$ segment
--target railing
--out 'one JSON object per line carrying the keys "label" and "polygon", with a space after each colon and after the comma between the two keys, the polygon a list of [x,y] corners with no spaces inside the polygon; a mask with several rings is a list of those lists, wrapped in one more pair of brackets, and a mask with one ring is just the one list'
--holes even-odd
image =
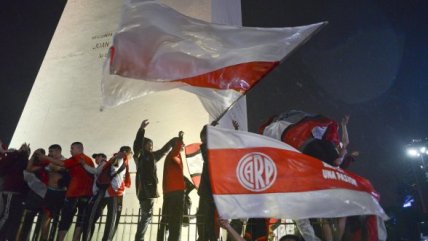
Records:
{"label": "railing", "polygon": [[[123,209],[121,215],[117,229],[112,241],[134,241],[140,214],[140,210],[130,209]],[[188,224],[183,224],[181,232],[181,241],[196,241],[198,236],[197,231],[197,215],[184,215],[184,218],[188,218],[189,222]],[[156,241],[156,239],[160,223],[162,210],[160,209],[155,211],[153,215],[145,236],[145,241]],[[280,227],[274,230],[272,238],[269,240],[276,241],[283,235],[296,232],[295,222],[288,221],[286,222],[281,222],[278,226]],[[106,219],[106,215],[105,213],[97,220],[91,241],[101,241],[103,236]],[[39,225],[36,217],[31,237],[31,241],[37,241],[39,234],[38,229]],[[66,241],[72,240],[74,228],[75,220],[73,220],[73,224],[70,228],[66,236]],[[55,240],[57,231],[51,231],[51,240]],[[225,232],[219,239],[222,240],[226,240]],[[51,226],[57,226],[53,222]],[[167,235],[164,235],[166,241]]]}

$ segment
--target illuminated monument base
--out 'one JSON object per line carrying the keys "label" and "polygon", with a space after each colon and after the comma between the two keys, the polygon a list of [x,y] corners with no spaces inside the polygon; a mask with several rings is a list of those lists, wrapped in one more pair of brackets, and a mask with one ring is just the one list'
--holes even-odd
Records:
{"label": "illuminated monument base", "polygon": [[[149,119],[150,123],[145,134],[154,140],[154,149],[158,149],[181,130],[185,132],[185,144],[199,142],[199,132],[203,125],[210,122],[209,117],[196,96],[180,90],[175,90],[157,93],[111,109],[100,112],[101,99],[100,83],[103,64],[114,33],[118,27],[123,1],[111,0],[69,0],[65,8],[30,94],[11,143],[11,147],[17,147],[24,142],[29,142],[33,149],[41,147],[45,148],[54,143],[62,145],[64,157],[69,157],[69,145],[75,141],[81,141],[84,145],[86,154],[104,152],[109,156],[116,152],[123,145],[132,145],[137,130],[143,119]],[[187,15],[207,21],[237,25],[241,25],[241,9],[239,0],[166,0],[162,2]],[[230,127],[232,118],[240,123],[241,129],[247,129],[245,99],[220,121],[221,125]],[[138,214],[138,203],[134,185],[125,193],[123,215],[130,214],[132,209]],[[194,214],[198,202],[197,194],[194,190],[192,194]],[[118,234],[125,232],[127,236],[135,234],[135,228],[127,230],[118,230]],[[163,161],[158,164],[158,178],[162,181]],[[162,204],[162,198],[158,198],[153,209],[157,212]],[[149,228],[148,234],[152,240],[157,232],[156,228]],[[189,234],[196,238],[193,230],[183,229],[183,235]],[[136,171],[133,163],[130,171]],[[72,232],[68,232],[69,239]]]}

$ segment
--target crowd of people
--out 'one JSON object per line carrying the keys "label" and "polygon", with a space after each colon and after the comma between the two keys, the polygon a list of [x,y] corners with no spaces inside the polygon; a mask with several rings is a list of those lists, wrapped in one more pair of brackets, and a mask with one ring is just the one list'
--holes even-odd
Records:
{"label": "crowd of people", "polygon": [[137,132],[133,146],[122,146],[110,159],[103,153],[96,153],[92,155],[92,159],[84,153],[84,145],[80,142],[71,143],[70,150],[71,157],[67,159],[62,155],[62,147],[55,143],[48,148],[48,153],[42,148],[35,150],[31,156],[30,145],[25,143],[17,150],[9,149],[1,142],[0,156],[0,241],[27,241],[32,230],[35,217],[39,213],[41,224],[34,232],[40,233],[40,240],[64,240],[76,214],[76,220],[72,240],[91,240],[97,221],[107,206],[107,216],[102,240],[112,240],[118,227],[121,214],[125,189],[131,187],[131,179],[129,171],[129,160],[134,159],[137,169],[135,183],[136,191],[140,206],[140,215],[135,236],[136,241],[144,240],[145,235],[153,214],[153,206],[155,199],[159,197],[157,170],[156,163],[166,155],[164,167],[163,184],[163,207],[162,218],[157,239],[163,241],[166,228],[169,232],[168,240],[179,240],[183,223],[183,216],[189,208],[190,203],[189,192],[196,187],[183,174],[183,164],[180,153],[183,146],[183,131],[179,132],[178,136],[171,139],[159,150],[153,151],[153,141],[145,136],[145,129],[149,124],[148,120],[144,120]]}
{"label": "crowd of people", "polygon": [[[153,141],[145,136],[145,130],[149,124],[149,120],[144,120],[138,129],[133,146],[122,146],[110,159],[103,153],[92,154],[92,159],[84,153],[84,145],[80,142],[73,142],[70,147],[71,158],[63,157],[61,145],[55,144],[49,146],[47,156],[44,148],[36,149],[30,157],[30,145],[25,143],[17,150],[10,150],[2,143],[0,150],[0,241],[25,241],[29,238],[36,214],[41,215],[41,224],[36,231],[40,233],[40,241],[51,240],[63,241],[72,224],[73,216],[77,215],[72,241],[87,241],[91,240],[97,221],[107,206],[107,217],[102,241],[112,240],[118,227],[121,214],[125,189],[131,187],[131,179],[129,171],[129,160],[134,159],[137,168],[135,182],[136,192],[140,207],[140,214],[134,241],[143,241],[152,218],[154,202],[159,196],[157,170],[157,163],[165,156],[163,175],[163,197],[162,216],[158,231],[157,241],[163,241],[168,229],[168,241],[176,241],[180,240],[183,217],[188,205],[188,193],[196,187],[183,176],[183,163],[180,152],[184,146],[183,139],[184,133],[181,131],[157,151],[153,150]],[[212,195],[208,167],[206,125],[200,133],[201,144],[200,149],[204,161],[200,185],[198,189],[199,203],[197,216],[198,234],[198,241],[218,241],[220,226],[229,232],[228,240],[262,240],[268,237],[267,227],[262,229],[261,235],[246,231],[251,235],[240,237],[241,221],[234,220],[230,223],[226,220],[217,220],[214,201]],[[315,138],[302,151],[334,166],[342,165],[347,156],[347,146],[349,142],[346,126],[350,117],[345,117],[342,122],[342,140],[340,146],[334,146],[324,140]],[[332,241],[331,220],[325,219],[323,227],[325,241]],[[343,235],[346,219],[340,217],[337,221],[339,229],[339,236]],[[299,236],[284,236],[283,241],[299,240]],[[251,222],[265,221],[267,219],[254,219],[246,226],[251,227]],[[239,128],[238,122],[232,121],[235,129]],[[236,228],[232,227],[235,221],[240,223]]]}
{"label": "crowd of people", "polygon": [[[30,156],[30,148],[28,144],[24,144],[17,150],[6,151],[2,150],[0,165],[2,181],[1,200],[0,240],[28,240],[35,216],[39,213],[41,217],[40,234],[40,240],[54,240],[54,233],[59,230],[55,240],[63,240],[72,223],[74,215],[77,211],[77,219],[73,236],[73,240],[79,240],[82,235],[84,239],[91,236],[91,227],[106,205],[108,212],[107,219],[112,219],[106,223],[112,224],[113,228],[105,229],[111,232],[106,234],[104,240],[110,240],[114,233],[120,215],[124,189],[130,186],[130,180],[128,160],[130,160],[132,153],[131,148],[127,146],[121,147],[117,153],[108,160],[104,154],[94,154],[93,157],[98,165],[95,169],[93,160],[84,153],[84,145],[79,142],[73,142],[70,151],[71,157],[67,159],[63,157],[61,145],[56,144],[50,145],[47,156],[44,149],[38,149]],[[109,179],[107,184],[102,183],[103,177]]]}

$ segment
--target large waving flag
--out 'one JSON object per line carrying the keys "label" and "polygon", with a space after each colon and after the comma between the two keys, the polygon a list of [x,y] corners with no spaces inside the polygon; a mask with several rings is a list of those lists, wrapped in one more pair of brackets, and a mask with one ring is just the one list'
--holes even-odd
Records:
{"label": "large waving flag", "polygon": [[388,218],[378,201],[379,197],[369,181],[350,172],[333,167],[314,158],[303,154],[294,148],[280,141],[264,136],[250,133],[212,127],[208,127],[208,154],[211,182],[214,198],[220,217],[225,218],[237,218],[266,217],[299,219],[314,218],[339,217],[357,215],[376,215],[385,220]]}
{"label": "large waving flag", "polygon": [[214,119],[218,117],[240,97],[250,89],[264,76],[297,47],[310,38],[324,23],[320,23],[306,26],[287,28],[260,28],[238,27],[212,24],[185,16],[171,8],[154,1],[149,1],[131,5],[125,4],[121,25],[114,37],[113,44],[106,63],[102,83],[103,106],[108,107],[113,107],[153,92],[175,88],[181,88],[198,95],[207,110]]}

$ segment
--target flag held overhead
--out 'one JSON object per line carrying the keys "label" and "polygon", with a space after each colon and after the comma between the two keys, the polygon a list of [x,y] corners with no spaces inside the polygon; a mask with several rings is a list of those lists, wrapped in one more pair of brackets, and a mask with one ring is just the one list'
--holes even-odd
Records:
{"label": "flag held overhead", "polygon": [[261,135],[213,127],[208,127],[208,158],[212,189],[214,198],[220,217],[225,218],[243,218],[258,217],[289,218],[294,219],[340,217],[358,215],[376,215],[385,220],[387,216],[378,201],[379,196],[369,181],[348,171],[333,167],[314,158],[301,153],[296,149],[280,141]]}
{"label": "flag held overhead", "polygon": [[214,118],[220,115],[276,66],[283,59],[297,47],[311,37],[324,23],[288,28],[260,28],[238,27],[213,24],[188,17],[179,13],[173,9],[154,1],[137,3],[133,5],[125,4],[121,25],[118,32],[114,35],[113,45],[106,63],[102,83],[103,106],[108,107],[113,107],[153,92],[175,88],[182,88],[198,95],[209,113]]}

